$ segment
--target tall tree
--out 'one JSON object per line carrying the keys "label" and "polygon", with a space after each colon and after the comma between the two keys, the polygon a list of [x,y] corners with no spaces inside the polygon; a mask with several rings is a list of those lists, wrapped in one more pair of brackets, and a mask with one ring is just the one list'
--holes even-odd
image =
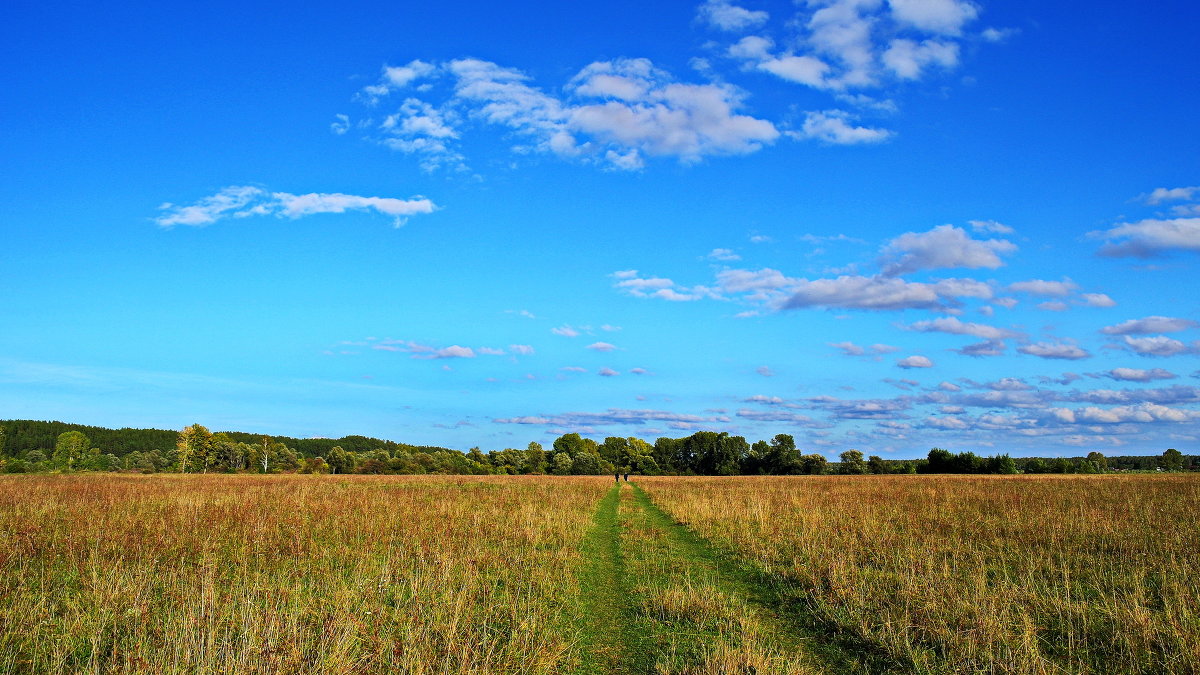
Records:
{"label": "tall tree", "polygon": [[213,460],[213,434],[205,427],[199,424],[193,424],[181,430],[177,439],[176,446],[179,464],[181,472],[186,472],[194,469],[206,473]]}
{"label": "tall tree", "polygon": [[57,437],[53,459],[55,465],[62,470],[73,471],[80,468],[87,457],[91,443],[87,436],[78,431],[69,431],[61,434]]}

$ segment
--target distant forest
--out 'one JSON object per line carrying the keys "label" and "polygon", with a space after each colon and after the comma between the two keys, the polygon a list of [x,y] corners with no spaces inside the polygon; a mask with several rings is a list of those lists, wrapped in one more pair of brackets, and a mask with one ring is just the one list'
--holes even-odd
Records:
{"label": "distant forest", "polygon": [[610,437],[599,443],[575,433],[563,434],[547,448],[533,441],[524,449],[509,448],[484,452],[475,447],[466,452],[435,446],[420,446],[361,436],[305,439],[230,431],[213,433],[197,423],[178,431],[151,429],[113,429],[59,422],[0,420],[0,470],[7,473],[92,471],[242,473],[507,474],[594,475],[624,473],[651,475],[782,475],[937,473],[1098,473],[1116,471],[1200,471],[1200,456],[1186,455],[1169,448],[1162,455],[1108,457],[1097,451],[1071,458],[1010,457],[1006,454],[985,457],[933,447],[924,460],[889,460],[848,449],[833,463],[820,453],[803,454],[789,434],[778,434],[769,440],[750,443],[743,437],[704,430],[682,438],[660,437],[652,444],[635,437]]}

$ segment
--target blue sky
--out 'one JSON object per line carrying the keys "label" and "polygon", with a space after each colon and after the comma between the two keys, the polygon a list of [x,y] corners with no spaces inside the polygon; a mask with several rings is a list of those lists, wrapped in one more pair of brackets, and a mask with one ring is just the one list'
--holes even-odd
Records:
{"label": "blue sky", "polygon": [[0,264],[0,418],[54,419],[109,426],[179,428],[187,424],[296,436],[370,435],[414,443],[501,449],[576,431],[591,436],[680,436],[706,428],[758,439],[790,432],[804,449],[833,455],[850,448],[894,458],[922,456],[932,447],[1043,456],[1200,450],[1200,295],[1194,290],[1200,239],[1200,98],[1193,4],[1061,3],[938,0],[746,2],[505,3],[308,5],[125,3],[107,8],[16,2],[0,30],[5,73]]}

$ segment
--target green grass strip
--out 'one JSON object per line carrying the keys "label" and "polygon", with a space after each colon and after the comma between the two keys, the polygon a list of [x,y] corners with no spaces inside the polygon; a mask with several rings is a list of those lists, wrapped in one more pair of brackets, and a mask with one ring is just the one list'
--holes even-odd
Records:
{"label": "green grass strip", "polygon": [[632,485],[636,504],[644,510],[649,523],[669,536],[678,555],[694,563],[711,567],[718,575],[718,588],[727,593],[739,596],[758,608],[760,621],[777,628],[773,632],[779,646],[789,651],[807,653],[818,666],[833,672],[846,673],[893,673],[912,672],[912,664],[900,663],[889,657],[880,646],[863,641],[861,637],[842,630],[812,614],[801,600],[802,596],[776,575],[768,574],[760,568],[713,544],[684,525],[656,505],[650,497],[640,486]]}
{"label": "green grass strip", "polygon": [[645,631],[641,630],[629,597],[621,548],[621,528],[618,514],[621,486],[616,484],[601,501],[593,519],[593,526],[585,538],[582,546],[585,562],[578,577],[584,609],[579,628],[584,648],[582,662],[576,672],[583,674],[653,673],[654,659],[646,645]]}

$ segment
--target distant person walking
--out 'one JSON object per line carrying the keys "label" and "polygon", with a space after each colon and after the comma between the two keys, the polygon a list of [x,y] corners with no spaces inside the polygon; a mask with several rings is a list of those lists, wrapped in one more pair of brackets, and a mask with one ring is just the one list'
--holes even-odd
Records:
{"label": "distant person walking", "polygon": [[614,481],[617,483],[621,482],[620,481],[620,475],[619,473],[615,473],[614,476]]}
{"label": "distant person walking", "polygon": [[628,482],[629,480],[629,474],[625,472],[624,477],[625,482]]}

